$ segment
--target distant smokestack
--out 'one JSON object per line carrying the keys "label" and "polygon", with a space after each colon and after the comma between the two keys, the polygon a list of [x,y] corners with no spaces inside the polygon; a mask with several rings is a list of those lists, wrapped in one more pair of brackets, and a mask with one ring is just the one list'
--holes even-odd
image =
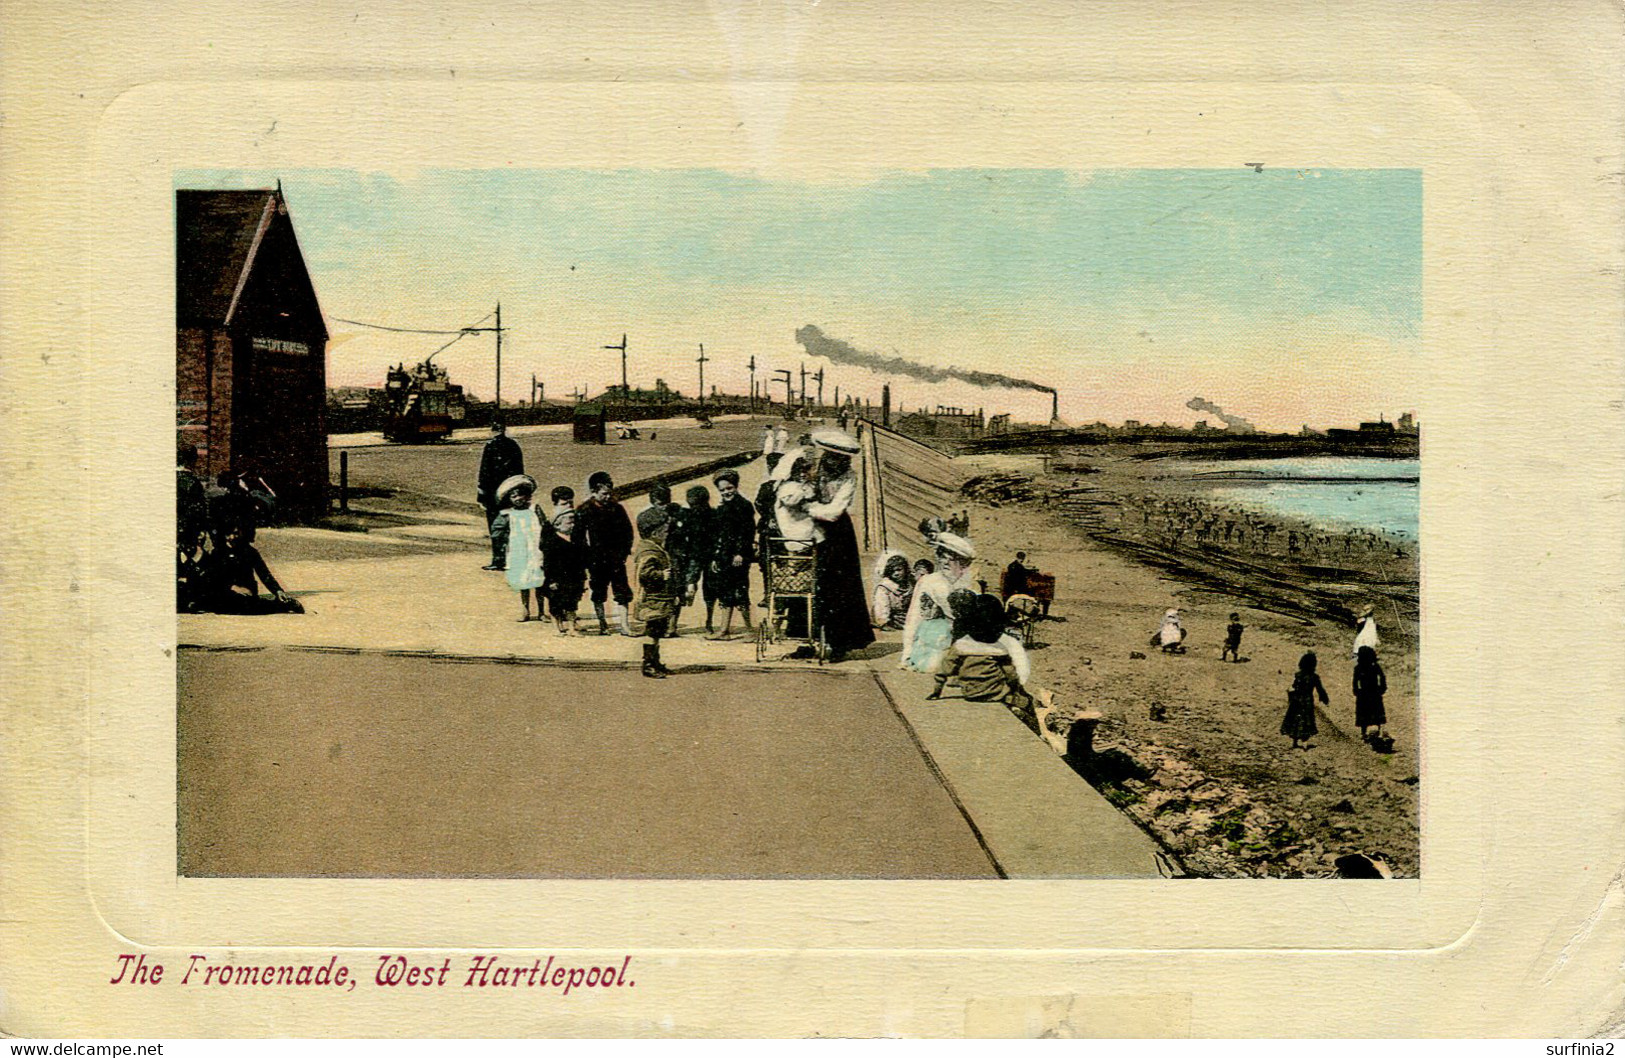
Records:
{"label": "distant smokestack", "polygon": [[1051,422],[1055,422],[1059,420],[1058,407],[1058,393],[1052,389],[1051,393],[1052,397],[1052,413]]}
{"label": "distant smokestack", "polygon": [[882,402],[882,426],[890,427],[890,412],[891,398],[889,384],[883,385]]}

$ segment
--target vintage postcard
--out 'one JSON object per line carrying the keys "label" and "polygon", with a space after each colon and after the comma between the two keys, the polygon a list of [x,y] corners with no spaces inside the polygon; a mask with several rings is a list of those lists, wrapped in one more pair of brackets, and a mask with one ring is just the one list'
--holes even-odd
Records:
{"label": "vintage postcard", "polygon": [[[7,170],[19,233],[72,235],[62,335],[13,317],[5,339],[12,388],[67,370],[58,409],[24,411],[7,447],[7,489],[41,505],[47,464],[75,486],[51,525],[13,535],[6,564],[62,573],[7,590],[19,622],[15,823],[32,876],[6,879],[30,954],[7,959],[5,1030],[22,1035],[1593,1035],[1618,1025],[1621,894],[1619,596],[1619,251],[1617,70],[1580,46],[1614,16],[1600,4],[1565,7],[1536,89],[1428,43],[1467,14],[1381,5],[1357,28],[1249,13],[1264,36],[1291,28],[1302,49],[1236,37],[1271,73],[1236,71],[1220,47],[1180,83],[1112,25],[1176,29],[1174,12],[1112,12],[1053,38],[1036,10],[1005,29],[1029,59],[918,14],[788,4],[655,15],[657,55],[626,52],[632,10],[576,21],[580,44],[520,58],[547,18],[512,9],[502,21],[503,63],[465,66],[419,24],[398,65],[351,78],[275,79],[243,51],[205,89],[180,71],[213,68],[202,55],[84,82],[99,104],[62,122],[81,159],[59,204]],[[267,37],[278,54],[336,63],[360,29],[313,7]],[[1483,8],[1486,50],[1510,60],[1539,19]],[[10,76],[6,113],[48,105]],[[1537,138],[1565,167],[1520,166]]]}

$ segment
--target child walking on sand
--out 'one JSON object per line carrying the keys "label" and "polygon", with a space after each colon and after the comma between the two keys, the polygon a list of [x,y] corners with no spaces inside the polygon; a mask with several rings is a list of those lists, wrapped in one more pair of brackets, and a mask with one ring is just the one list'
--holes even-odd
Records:
{"label": "child walking on sand", "polygon": [[1352,688],[1355,699],[1355,723],[1359,727],[1362,739],[1371,739],[1368,728],[1377,728],[1377,738],[1383,737],[1386,720],[1384,697],[1386,690],[1386,677],[1380,665],[1374,647],[1360,646],[1353,674]]}
{"label": "child walking on sand", "polygon": [[1233,612],[1229,616],[1225,642],[1221,652],[1221,662],[1228,656],[1234,662],[1239,662],[1239,647],[1245,627],[1240,622],[1239,614]]}
{"label": "child walking on sand", "polygon": [[[501,508],[494,517],[491,526],[492,540],[500,542],[505,551],[506,580],[511,588],[519,592],[522,606],[521,623],[543,618],[541,588],[544,583],[543,571],[541,519],[531,503],[537,483],[527,475],[515,475],[503,481],[496,493],[497,502]],[[531,596],[536,591],[536,616],[531,616]]]}
{"label": "child walking on sand", "polygon": [[1313,701],[1317,692],[1322,704],[1327,704],[1329,699],[1316,671],[1317,659],[1313,652],[1307,652],[1302,657],[1288,696],[1288,707],[1279,732],[1293,739],[1292,748],[1308,748],[1308,740],[1318,733]]}

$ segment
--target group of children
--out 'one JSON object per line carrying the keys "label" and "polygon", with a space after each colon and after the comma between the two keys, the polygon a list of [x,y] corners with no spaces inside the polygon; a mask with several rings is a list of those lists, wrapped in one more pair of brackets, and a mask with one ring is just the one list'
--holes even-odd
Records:
{"label": "group of children", "polygon": [[[579,609],[583,595],[590,594],[600,636],[610,634],[610,602],[620,634],[633,637],[632,618],[642,621],[645,637],[643,674],[658,679],[671,673],[660,660],[659,641],[674,634],[676,618],[685,602],[692,602],[703,579],[706,591],[708,632],[716,604],[722,604],[729,632],[735,607],[742,611],[746,628],[751,627],[746,583],[756,528],[749,503],[737,497],[738,474],[724,470],[714,480],[723,501],[713,510],[705,486],[690,488],[687,508],[671,503],[670,490],[660,486],[650,491],[651,505],[637,517],[637,549],[634,555],[633,521],[615,497],[611,475],[598,471],[588,478],[589,499],[576,507],[574,490],[564,485],[550,490],[551,514],[536,508],[536,480],[525,474],[511,475],[494,490],[499,509],[489,524],[494,550],[509,587],[519,594],[522,623],[552,617],[559,635],[581,635]],[[638,589],[637,606],[626,566],[630,556]]]}
{"label": "group of children", "polygon": [[[559,485],[550,492],[551,514],[543,514],[535,505],[536,480],[522,473],[505,479],[495,492],[500,508],[489,526],[494,548],[509,587],[519,594],[522,611],[520,621],[544,620],[543,601],[560,635],[581,635],[578,609],[589,587],[600,634],[610,632],[605,603],[612,599],[619,608],[620,631],[630,636],[629,609],[633,597],[624,567],[632,549],[632,525],[624,509],[613,497],[613,481],[607,473],[597,472],[588,479],[589,497],[578,509],[573,488]],[[534,594],[535,614],[530,611]]]}
{"label": "group of children", "polygon": [[[1371,607],[1366,606],[1359,613],[1354,649],[1353,691],[1355,699],[1355,721],[1361,732],[1361,737],[1375,749],[1385,752],[1392,749],[1392,740],[1385,733],[1386,719],[1384,697],[1387,688],[1386,677],[1377,658],[1378,635]],[[1280,729],[1281,734],[1292,739],[1292,749],[1309,749],[1309,740],[1318,733],[1313,700],[1317,695],[1322,704],[1328,704],[1329,698],[1317,672],[1317,655],[1311,651],[1302,656],[1288,695],[1288,708]],[[1151,645],[1166,654],[1184,654],[1186,634],[1177,607],[1165,611],[1159,630],[1151,636]],[[1226,637],[1220,653],[1220,661],[1241,662],[1239,651],[1245,627],[1238,613],[1231,612],[1226,630]]]}

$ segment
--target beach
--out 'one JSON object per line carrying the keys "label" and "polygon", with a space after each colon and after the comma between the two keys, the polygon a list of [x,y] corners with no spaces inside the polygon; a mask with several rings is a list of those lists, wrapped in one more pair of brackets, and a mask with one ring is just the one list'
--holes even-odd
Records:
{"label": "beach", "polygon": [[[1358,852],[1382,859],[1398,878],[1420,874],[1415,550],[1316,563],[1287,557],[1279,538],[1264,555],[1233,555],[1169,539],[1139,520],[1143,507],[1195,497],[1198,487],[1129,461],[1095,457],[1092,464],[1045,472],[1037,456],[963,456],[971,495],[989,496],[988,479],[1005,482],[1004,499],[986,498],[970,510],[982,577],[992,586],[1017,549],[1027,552],[1027,564],[1056,577],[1052,619],[1038,624],[1032,681],[1055,691],[1060,715],[1093,708],[1103,714],[1094,749],[1125,753],[1146,775],[1102,787],[1108,798],[1155,837],[1191,874],[1210,877],[1333,876],[1337,857]],[[1358,738],[1351,693],[1353,610],[1364,599],[1398,607],[1393,618],[1378,612],[1392,753],[1377,753]],[[1308,750],[1295,750],[1279,730],[1294,672],[1305,651],[1315,651],[1330,702],[1317,708],[1319,731]],[[1181,611],[1188,653],[1168,656],[1147,645],[1166,608]],[[1231,612],[1245,625],[1240,663],[1219,660]]]}

